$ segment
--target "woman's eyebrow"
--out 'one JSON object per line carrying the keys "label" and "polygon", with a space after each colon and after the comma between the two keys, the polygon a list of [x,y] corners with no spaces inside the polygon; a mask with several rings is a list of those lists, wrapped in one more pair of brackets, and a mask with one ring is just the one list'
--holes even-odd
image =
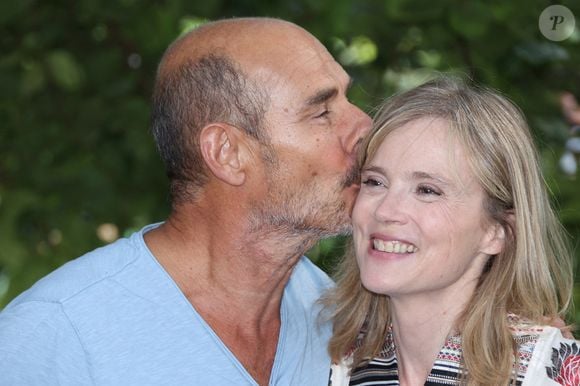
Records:
{"label": "woman's eyebrow", "polygon": [[386,170],[383,168],[379,166],[373,165],[369,165],[367,166],[362,168],[361,172],[375,172],[384,175],[386,175]]}
{"label": "woman's eyebrow", "polygon": [[445,185],[450,185],[450,181],[446,178],[437,174],[430,173],[422,171],[416,171],[411,174],[413,179],[432,180],[433,180]]}

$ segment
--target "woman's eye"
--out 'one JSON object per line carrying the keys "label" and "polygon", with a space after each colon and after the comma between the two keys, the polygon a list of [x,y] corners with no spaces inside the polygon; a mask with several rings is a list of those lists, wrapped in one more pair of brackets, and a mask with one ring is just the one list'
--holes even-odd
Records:
{"label": "woman's eye", "polygon": [[440,196],[442,193],[438,190],[432,187],[422,185],[417,188],[417,193],[421,194],[422,195],[431,195]]}
{"label": "woman's eye", "polygon": [[375,179],[371,178],[365,178],[362,180],[362,184],[369,186],[383,186],[383,184],[379,181]]}

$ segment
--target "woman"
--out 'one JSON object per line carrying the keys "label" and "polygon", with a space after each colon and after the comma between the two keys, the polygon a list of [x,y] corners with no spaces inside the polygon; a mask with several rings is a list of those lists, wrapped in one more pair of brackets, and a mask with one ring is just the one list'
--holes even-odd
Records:
{"label": "woman", "polygon": [[416,385],[458,384],[479,385],[580,385],[580,355],[576,341],[563,338],[559,329],[543,325],[545,321],[564,316],[571,300],[572,282],[571,255],[566,245],[561,226],[550,206],[530,132],[520,111],[506,99],[489,90],[475,88],[455,79],[441,78],[390,99],[377,114],[374,128],[367,138],[361,158],[361,189],[353,210],[353,246],[338,269],[337,288],[325,299],[333,311],[334,332],[329,349],[335,363],[331,376],[331,385]]}

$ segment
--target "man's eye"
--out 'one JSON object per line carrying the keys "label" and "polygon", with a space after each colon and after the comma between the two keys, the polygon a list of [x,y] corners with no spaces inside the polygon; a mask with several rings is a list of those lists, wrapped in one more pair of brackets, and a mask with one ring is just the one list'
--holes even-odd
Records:
{"label": "man's eye", "polygon": [[327,116],[330,112],[329,110],[324,110],[324,111],[315,116],[315,118],[323,118]]}

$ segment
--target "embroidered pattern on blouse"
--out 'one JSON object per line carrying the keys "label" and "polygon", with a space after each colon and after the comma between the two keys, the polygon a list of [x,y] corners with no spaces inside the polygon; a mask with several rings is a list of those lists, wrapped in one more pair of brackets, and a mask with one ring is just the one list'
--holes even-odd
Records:
{"label": "embroidered pattern on blouse", "polygon": [[[394,343],[391,329],[389,329],[385,343],[379,355],[366,364],[353,369],[350,379],[350,385],[363,385],[367,384],[378,385],[399,385],[398,376],[398,367]],[[461,367],[462,351],[461,338],[458,334],[448,338],[438,354],[430,373],[425,384],[426,386],[447,385],[459,385],[463,373]],[[518,357],[516,385],[521,385],[529,365],[535,345],[539,338],[539,334],[542,329],[526,323],[511,313],[508,317],[508,322],[515,341],[518,346]],[[580,354],[576,363],[580,366]]]}
{"label": "embroidered pattern on blouse", "polygon": [[580,349],[575,341],[570,344],[561,342],[559,348],[553,347],[551,357],[552,367],[546,367],[548,377],[562,385],[567,386],[575,386],[580,385]]}

